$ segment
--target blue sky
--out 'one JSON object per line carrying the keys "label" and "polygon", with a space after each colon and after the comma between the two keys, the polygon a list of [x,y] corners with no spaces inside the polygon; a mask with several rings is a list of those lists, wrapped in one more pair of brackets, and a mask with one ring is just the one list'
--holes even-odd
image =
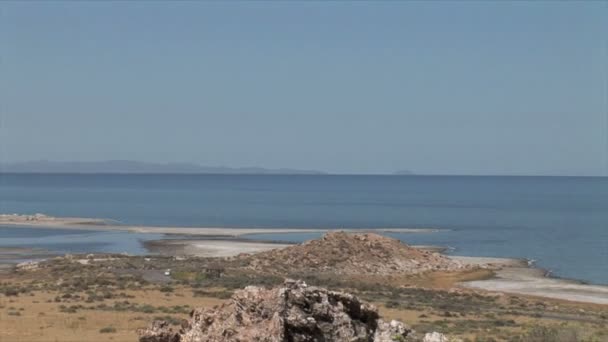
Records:
{"label": "blue sky", "polygon": [[407,168],[417,173],[458,174],[608,175],[608,2],[444,2],[418,2],[0,2],[0,121],[0,157],[3,161],[124,159],[165,162],[194,162],[206,165],[282,167],[323,170],[340,173],[384,173]]}

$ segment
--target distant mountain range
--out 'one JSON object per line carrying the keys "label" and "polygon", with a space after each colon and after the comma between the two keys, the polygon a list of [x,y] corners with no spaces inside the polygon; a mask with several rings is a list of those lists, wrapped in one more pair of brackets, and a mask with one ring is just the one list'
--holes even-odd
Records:
{"label": "distant mountain range", "polygon": [[324,172],[313,170],[301,170],[285,168],[271,169],[256,167],[230,168],[232,167],[207,167],[192,163],[153,163],[123,160],[117,160],[90,162],[68,162],[46,161],[33,161],[13,163],[4,163],[0,164],[0,172],[26,173],[131,173],[135,174],[139,173],[154,174],[167,173],[190,174],[312,174],[324,174]]}

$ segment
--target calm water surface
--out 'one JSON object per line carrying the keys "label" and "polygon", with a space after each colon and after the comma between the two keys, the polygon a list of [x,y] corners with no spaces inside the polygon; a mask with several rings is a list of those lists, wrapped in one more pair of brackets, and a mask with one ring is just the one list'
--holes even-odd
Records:
{"label": "calm water surface", "polygon": [[[281,227],[316,228],[430,227],[447,229],[436,234],[391,234],[412,244],[435,244],[453,247],[452,253],[465,255],[519,257],[536,260],[539,266],[552,270],[558,276],[573,278],[608,285],[608,178],[544,177],[354,176],[186,175],[62,175],[42,174],[30,175],[0,174],[0,213],[44,213],[49,215],[111,218],[127,224],[232,227]],[[55,244],[63,248],[96,248],[100,250],[142,252],[139,241],[148,237],[133,234],[98,232],[62,232],[49,236],[15,237],[12,229],[0,228],[0,246]],[[297,241],[314,237],[314,234],[289,234],[276,238]]]}

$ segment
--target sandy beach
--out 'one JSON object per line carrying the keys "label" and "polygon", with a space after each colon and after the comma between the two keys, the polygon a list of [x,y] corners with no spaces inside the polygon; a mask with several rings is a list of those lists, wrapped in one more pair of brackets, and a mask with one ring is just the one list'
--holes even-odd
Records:
{"label": "sandy beach", "polygon": [[608,304],[608,286],[583,284],[573,280],[548,277],[545,270],[529,266],[526,260],[522,259],[479,257],[457,256],[448,256],[452,259],[473,265],[494,269],[495,276],[490,279],[477,280],[461,283],[463,287],[489,291],[533,296],[596,304]]}
{"label": "sandy beach", "polygon": [[592,285],[579,283],[571,280],[546,277],[544,271],[536,268],[512,267],[506,267],[497,271],[494,278],[486,280],[480,280],[463,283],[463,286],[471,288],[480,289],[491,291],[551,298],[580,302],[608,305],[608,286]]}

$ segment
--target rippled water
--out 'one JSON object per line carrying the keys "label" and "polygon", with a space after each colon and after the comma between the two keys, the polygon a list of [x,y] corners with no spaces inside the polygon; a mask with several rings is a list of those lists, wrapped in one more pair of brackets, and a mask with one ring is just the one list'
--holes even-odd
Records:
{"label": "rippled water", "polygon": [[[551,270],[558,276],[580,279],[590,282],[608,284],[608,178],[542,177],[309,176],[227,175],[56,175],[46,174],[30,175],[0,174],[0,213],[44,213],[49,215],[112,218],[127,224],[228,227],[339,227],[362,228],[387,227],[429,227],[447,229],[436,234],[398,234],[394,236],[413,244],[435,244],[453,247],[452,253],[465,255],[517,257],[535,259],[540,266]],[[63,233],[50,237],[15,240],[6,229],[0,229],[0,246],[8,244],[53,244],[60,246],[67,241],[72,248],[126,249],[143,252],[137,242],[144,237],[122,233]],[[315,235],[288,234],[276,238],[298,241]]]}

